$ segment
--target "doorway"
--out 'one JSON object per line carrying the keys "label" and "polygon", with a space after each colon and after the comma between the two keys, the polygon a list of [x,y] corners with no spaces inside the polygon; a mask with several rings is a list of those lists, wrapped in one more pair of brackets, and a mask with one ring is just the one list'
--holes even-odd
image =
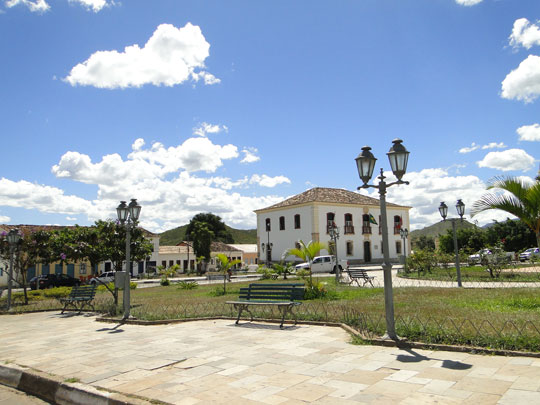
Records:
{"label": "doorway", "polygon": [[365,241],[364,244],[364,262],[367,263],[371,262],[371,254],[370,243],[369,241]]}

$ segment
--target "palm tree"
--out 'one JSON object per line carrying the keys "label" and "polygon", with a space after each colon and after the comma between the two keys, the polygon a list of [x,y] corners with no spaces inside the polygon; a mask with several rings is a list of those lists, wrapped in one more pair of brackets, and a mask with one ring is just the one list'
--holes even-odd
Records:
{"label": "palm tree", "polygon": [[509,192],[505,194],[486,194],[473,204],[472,213],[473,216],[481,212],[491,209],[498,209],[509,213],[517,217],[534,231],[537,239],[537,246],[540,246],[540,180],[537,180],[532,184],[515,177],[495,177],[488,185],[487,190],[495,188]]}
{"label": "palm tree", "polygon": [[[216,256],[218,260],[218,266],[222,273],[223,273],[224,279],[224,288],[223,290],[225,295],[226,293],[226,283],[228,276],[227,278],[228,274],[230,276],[229,272],[236,264],[241,263],[241,260],[237,259],[233,260],[230,260],[226,255],[222,253],[218,253]],[[229,280],[230,282],[230,277]]]}
{"label": "palm tree", "polygon": [[300,247],[298,249],[297,247],[289,249],[285,252],[284,256],[296,256],[304,261],[309,263],[310,284],[312,284],[312,276],[311,267],[314,257],[317,256],[320,250],[327,249],[327,244],[316,241],[310,241],[307,245],[301,240],[299,240]]}

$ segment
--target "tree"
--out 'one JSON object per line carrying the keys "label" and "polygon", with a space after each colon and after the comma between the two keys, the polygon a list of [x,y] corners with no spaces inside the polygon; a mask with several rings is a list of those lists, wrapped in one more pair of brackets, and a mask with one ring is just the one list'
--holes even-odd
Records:
{"label": "tree", "polygon": [[309,283],[311,287],[313,285],[312,280],[312,273],[311,268],[313,260],[319,253],[322,249],[327,249],[327,244],[316,241],[310,241],[307,245],[301,240],[298,241],[300,247],[297,247],[289,249],[285,252],[284,256],[296,256],[304,261],[309,263]]}
{"label": "tree", "polygon": [[198,222],[193,222],[192,230],[191,234],[191,238],[193,242],[193,249],[196,257],[198,258],[202,257],[203,259],[202,263],[205,268],[202,270],[206,271],[206,264],[211,256],[211,244],[214,237],[214,233],[209,228],[208,223]]}
{"label": "tree", "polygon": [[419,237],[412,240],[412,250],[421,249],[435,250],[435,242],[433,237],[424,235],[419,236]]}
{"label": "tree", "polygon": [[[459,250],[463,249],[469,252],[475,252],[483,248],[486,242],[486,237],[484,232],[476,227],[471,228],[463,228],[457,229],[456,234]],[[444,253],[450,254],[454,253],[453,233],[452,229],[448,229],[445,235],[441,235],[439,238],[439,249]]]}
{"label": "tree", "polygon": [[500,176],[494,178],[489,184],[487,189],[498,189],[507,192],[503,194],[488,193],[484,195],[477,201],[473,205],[472,212],[473,216],[479,213],[492,209],[502,210],[517,217],[531,229],[535,234],[537,247],[540,247],[540,180],[535,180],[532,184],[515,177],[504,177]]}
{"label": "tree", "polygon": [[536,240],[534,232],[525,224],[520,220],[515,220],[507,219],[506,221],[500,222],[496,222],[487,229],[486,234],[488,244],[495,245],[498,243],[502,243],[504,250],[517,252],[535,246]]}
{"label": "tree", "polygon": [[226,255],[222,253],[218,253],[216,256],[218,260],[218,266],[224,277],[224,281],[223,290],[224,294],[226,294],[226,283],[228,276],[230,276],[229,272],[236,264],[241,263],[241,260],[237,259],[233,260],[230,260]]}
{"label": "tree", "polygon": [[208,228],[214,233],[213,240],[220,241],[224,243],[234,243],[234,239],[219,216],[215,215],[211,213],[199,213],[193,217],[187,227],[186,232],[186,236],[189,240],[193,240],[192,233],[194,229],[195,223],[199,222],[207,224]]}

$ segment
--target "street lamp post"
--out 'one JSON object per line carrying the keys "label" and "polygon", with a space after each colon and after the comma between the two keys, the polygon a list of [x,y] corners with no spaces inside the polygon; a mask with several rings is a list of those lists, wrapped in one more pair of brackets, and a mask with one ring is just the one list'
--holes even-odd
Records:
{"label": "street lamp post", "polygon": [[141,210],[141,206],[137,204],[137,199],[132,199],[128,206],[125,201],[122,201],[117,208],[117,213],[120,224],[126,226],[126,271],[124,281],[123,303],[124,313],[123,319],[128,319],[130,315],[130,278],[131,256],[130,248],[131,242],[131,229],[136,226]]}
{"label": "street lamp post", "polygon": [[407,228],[401,228],[400,231],[400,235],[403,241],[404,262],[404,266],[405,272],[407,269],[407,261],[406,263],[407,257],[407,241],[408,233],[409,233]]}
{"label": "street lamp post", "polygon": [[10,248],[10,267],[8,277],[8,285],[7,306],[7,310],[10,310],[11,304],[12,286],[13,274],[14,258],[15,250],[21,238],[20,232],[16,229],[11,229],[8,233],[6,237]]}
{"label": "street lamp post", "polygon": [[331,221],[333,222],[329,228],[329,235],[333,242],[334,249],[335,263],[335,270],[336,284],[340,282],[341,276],[341,271],[339,265],[337,247],[337,240],[340,236],[339,231],[339,227],[336,226],[335,222]]}
{"label": "street lamp post", "polygon": [[273,243],[269,242],[269,238],[268,237],[268,242],[265,244],[263,241],[262,246],[263,255],[266,249],[266,259],[265,261],[267,266],[267,268],[271,261],[271,254],[273,246]]}
{"label": "street lamp post", "polygon": [[[452,222],[453,237],[455,256],[455,264],[457,276],[457,281],[458,287],[462,287],[460,264],[458,244],[457,237],[456,226],[456,222],[459,220],[461,223],[463,220],[463,216],[465,212],[465,205],[460,198],[457,202],[456,207],[457,212],[460,218],[448,218],[448,220]],[[438,209],[439,209],[440,214],[443,218],[443,221],[447,221],[448,206],[442,201]]]}
{"label": "street lamp post", "polygon": [[409,182],[402,180],[407,167],[409,153],[403,145],[401,139],[394,139],[392,146],[387,154],[389,159],[392,171],[398,180],[387,185],[382,167],[380,173],[378,185],[369,185],[377,159],[373,155],[369,146],[363,147],[361,152],[355,160],[357,165],[358,173],[360,178],[364,184],[357,189],[374,187],[379,191],[380,201],[383,253],[384,257],[383,264],[385,304],[386,326],[386,332],[383,338],[395,340],[399,339],[396,333],[395,328],[394,310],[392,284],[392,276],[391,272],[392,266],[390,262],[387,221],[386,202],[386,189],[392,185],[401,184],[409,184]]}

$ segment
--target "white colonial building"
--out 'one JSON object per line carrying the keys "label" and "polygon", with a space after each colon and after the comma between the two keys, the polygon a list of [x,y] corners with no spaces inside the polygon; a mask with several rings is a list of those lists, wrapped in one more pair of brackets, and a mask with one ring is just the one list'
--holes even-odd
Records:
{"label": "white colonial building", "polygon": [[[383,256],[379,200],[343,189],[325,188],[316,187],[269,207],[257,210],[257,241],[261,262],[282,260],[284,251],[295,246],[298,240],[303,240],[306,244],[310,241],[331,242],[329,227],[334,223],[339,227],[340,237],[337,241],[337,249],[338,259],[345,259],[353,264],[382,262]],[[409,211],[411,207],[403,206],[387,202],[387,214],[390,256],[393,261],[398,261],[403,251],[402,241],[399,230],[403,227],[409,229]],[[292,256],[286,260],[295,260]]]}

